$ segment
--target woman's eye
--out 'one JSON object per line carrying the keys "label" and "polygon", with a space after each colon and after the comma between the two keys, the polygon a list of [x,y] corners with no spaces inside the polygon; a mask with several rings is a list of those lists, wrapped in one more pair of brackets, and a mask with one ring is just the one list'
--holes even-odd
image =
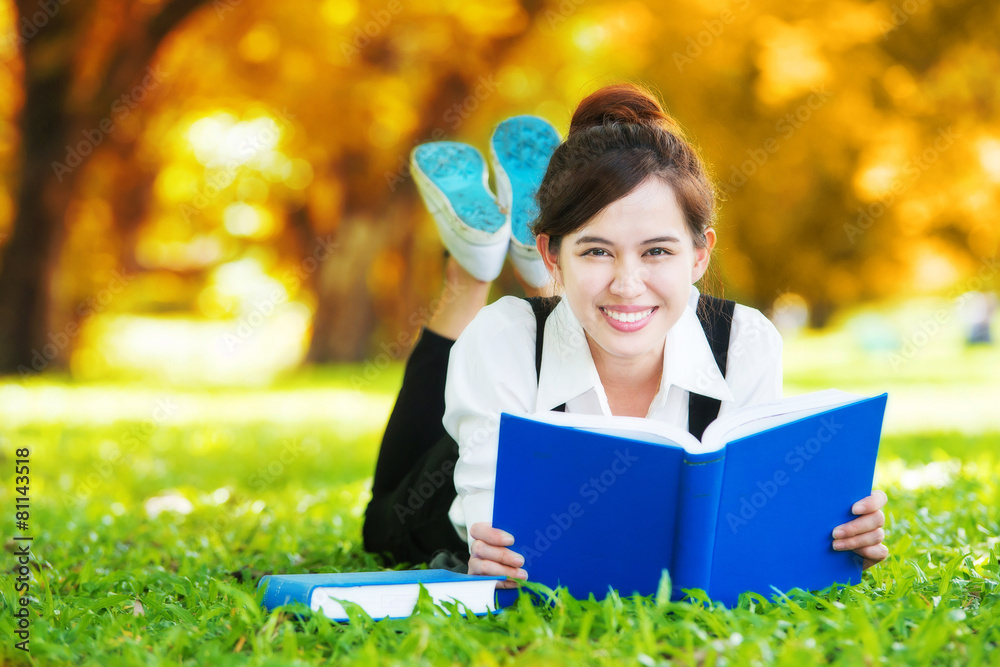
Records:
{"label": "woman's eye", "polygon": [[674,254],[674,253],[664,248],[652,248],[647,252],[651,255],[657,256],[666,255],[670,255]]}

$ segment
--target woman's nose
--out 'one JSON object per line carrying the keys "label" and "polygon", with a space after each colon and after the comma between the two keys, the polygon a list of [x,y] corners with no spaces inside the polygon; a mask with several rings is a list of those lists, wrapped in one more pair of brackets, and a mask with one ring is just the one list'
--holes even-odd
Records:
{"label": "woman's nose", "polygon": [[616,263],[614,278],[610,288],[611,292],[624,298],[632,298],[641,295],[645,290],[645,268],[638,262],[633,262],[626,260],[622,260]]}

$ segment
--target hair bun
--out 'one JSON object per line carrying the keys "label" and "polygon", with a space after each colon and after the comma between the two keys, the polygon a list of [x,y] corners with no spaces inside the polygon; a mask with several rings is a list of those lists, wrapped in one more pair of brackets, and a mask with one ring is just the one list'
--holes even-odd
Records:
{"label": "hair bun", "polygon": [[626,123],[648,123],[657,125],[666,130],[676,133],[678,128],[672,118],[665,112],[657,98],[648,90],[635,84],[627,83],[606,86],[593,93],[580,102],[573,116],[569,131],[570,135],[589,128],[615,122]]}

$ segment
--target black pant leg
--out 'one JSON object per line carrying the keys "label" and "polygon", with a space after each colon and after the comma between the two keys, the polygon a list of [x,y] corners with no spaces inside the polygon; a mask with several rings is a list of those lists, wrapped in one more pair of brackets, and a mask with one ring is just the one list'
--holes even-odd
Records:
{"label": "black pant leg", "polygon": [[442,423],[445,408],[444,397],[448,360],[453,341],[424,328],[407,362],[401,388],[383,436],[373,480],[373,495],[394,490],[400,482],[415,466],[417,462],[446,433]]}
{"label": "black pant leg", "polygon": [[374,496],[367,507],[363,529],[364,544],[367,551],[384,554],[392,564],[407,562],[416,564],[429,562],[439,550],[455,553],[461,561],[468,561],[468,546],[457,534],[448,516],[448,512],[456,496],[454,481],[454,468],[458,458],[458,445],[446,434],[427,452],[393,491]]}
{"label": "black pant leg", "polygon": [[467,560],[468,547],[457,535],[447,515],[456,494],[454,483],[454,466],[458,456],[458,445],[447,435],[442,424],[444,412],[444,392],[449,354],[454,341],[424,329],[407,363],[400,392],[388,422],[380,449],[373,482],[372,498],[366,510],[363,531],[365,551],[386,554],[390,562],[427,563],[436,552],[443,549],[459,554],[463,560]]}

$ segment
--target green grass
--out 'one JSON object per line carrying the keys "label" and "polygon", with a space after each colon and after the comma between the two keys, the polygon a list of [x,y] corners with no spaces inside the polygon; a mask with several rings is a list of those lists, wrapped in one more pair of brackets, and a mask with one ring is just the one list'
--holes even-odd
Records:
{"label": "green grass", "polygon": [[[264,573],[379,569],[382,563],[361,549],[360,526],[379,437],[402,371],[397,364],[377,374],[362,394],[352,390],[364,366],[317,370],[285,378],[271,390],[195,391],[143,385],[75,385],[64,378],[0,383],[1,507],[12,507],[14,449],[31,449],[32,618],[29,656],[14,648],[14,542],[5,536],[4,576],[0,582],[0,662],[111,665],[158,664],[483,664],[804,665],[820,662],[839,664],[996,664],[1000,639],[1000,513],[996,480],[1000,478],[1000,432],[989,413],[973,424],[940,410],[927,428],[926,401],[954,404],[972,387],[997,392],[981,367],[998,359],[989,351],[967,363],[969,382],[946,381],[943,370],[915,363],[904,376],[874,380],[856,365],[836,364],[789,373],[790,393],[830,385],[871,392],[889,389],[894,411],[880,454],[877,483],[889,492],[888,561],[866,572],[861,585],[772,601],[747,595],[734,610],[649,597],[578,601],[559,594],[553,607],[522,606],[492,618],[448,616],[425,600],[411,619],[374,621],[359,615],[351,625],[262,611],[255,596],[255,581]],[[788,357],[807,364],[816,341],[806,339],[789,344]],[[153,497],[171,497],[179,509],[151,516],[146,505]],[[13,530],[9,509],[3,535]]]}

